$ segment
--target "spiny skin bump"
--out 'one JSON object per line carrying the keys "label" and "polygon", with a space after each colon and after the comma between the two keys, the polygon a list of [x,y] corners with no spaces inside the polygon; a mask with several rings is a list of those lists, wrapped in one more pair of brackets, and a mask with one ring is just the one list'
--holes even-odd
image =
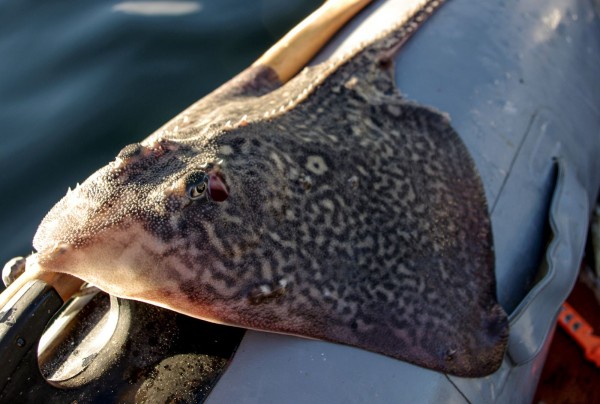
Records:
{"label": "spiny skin bump", "polygon": [[119,296],[145,301],[207,320],[244,327],[311,337],[352,345],[459,376],[483,376],[496,370],[502,361],[508,333],[506,315],[496,301],[493,253],[489,217],[480,179],[462,142],[442,114],[404,100],[395,89],[389,70],[389,52],[408,37],[411,21],[341,62],[309,68],[281,87],[269,68],[251,68],[184,112],[141,144],[126,147],[117,158],[60,201],[43,221],[34,239],[43,269],[73,274]]}

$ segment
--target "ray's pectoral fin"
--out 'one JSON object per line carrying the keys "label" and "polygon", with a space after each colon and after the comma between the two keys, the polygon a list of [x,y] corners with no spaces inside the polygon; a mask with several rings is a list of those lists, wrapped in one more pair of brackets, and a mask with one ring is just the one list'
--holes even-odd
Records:
{"label": "ray's pectoral fin", "polygon": [[[255,307],[249,310],[236,323],[251,328],[264,329],[334,342],[361,348],[444,373],[464,377],[483,377],[496,371],[502,363],[508,338],[508,321],[503,309],[495,302],[495,298],[479,296],[474,299],[481,301],[481,305],[467,302],[453,302],[450,297],[434,301],[427,297],[411,296],[400,297],[395,302],[384,302],[373,299],[366,301],[362,300],[360,293],[371,286],[366,284],[360,284],[345,298],[338,298],[332,306],[324,309],[327,304],[324,299],[315,307],[307,307],[306,295],[272,296],[254,301]],[[281,304],[289,307],[303,307],[303,312],[287,310],[281,315]],[[319,299],[314,291],[322,289],[322,284],[311,285],[313,301]],[[473,297],[482,291],[473,290]],[[404,284],[399,290],[406,289]]]}
{"label": "ray's pectoral fin", "polygon": [[381,323],[386,325],[368,327],[360,322],[351,324],[346,329],[346,335],[344,339],[357,341],[357,346],[437,371],[463,377],[481,377],[493,373],[500,365],[504,354],[508,331],[506,316],[500,306],[494,306],[487,312],[477,312],[460,316],[450,312],[448,316],[432,317],[423,310],[418,314],[423,307],[421,303],[415,303],[415,315],[409,319],[405,316],[401,307],[389,307],[384,314],[373,314],[373,324]]}

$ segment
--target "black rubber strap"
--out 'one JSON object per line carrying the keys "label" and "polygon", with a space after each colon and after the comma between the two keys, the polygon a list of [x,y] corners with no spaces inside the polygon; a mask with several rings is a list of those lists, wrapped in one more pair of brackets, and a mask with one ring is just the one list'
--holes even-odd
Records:
{"label": "black rubber strap", "polygon": [[54,288],[42,281],[34,281],[25,286],[26,290],[18,300],[10,307],[5,307],[0,313],[0,356],[1,360],[0,369],[0,397],[5,397],[6,390],[16,390],[14,384],[23,384],[32,385],[39,378],[43,379],[38,368],[37,353],[38,342],[46,326],[51,318],[62,306],[63,302],[59,295]]}

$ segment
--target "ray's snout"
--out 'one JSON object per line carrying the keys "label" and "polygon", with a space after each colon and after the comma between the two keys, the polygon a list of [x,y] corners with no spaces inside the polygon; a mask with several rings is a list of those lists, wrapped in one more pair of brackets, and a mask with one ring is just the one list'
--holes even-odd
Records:
{"label": "ray's snout", "polygon": [[[87,244],[110,223],[114,223],[116,219],[111,220],[106,217],[107,207],[115,198],[114,190],[105,180],[105,168],[97,172],[82,184],[77,186],[74,190],[69,189],[67,193],[49,212],[42,221],[33,239],[33,246],[39,253],[39,262],[44,268],[72,250],[81,248]],[[46,269],[58,271],[58,268]]]}

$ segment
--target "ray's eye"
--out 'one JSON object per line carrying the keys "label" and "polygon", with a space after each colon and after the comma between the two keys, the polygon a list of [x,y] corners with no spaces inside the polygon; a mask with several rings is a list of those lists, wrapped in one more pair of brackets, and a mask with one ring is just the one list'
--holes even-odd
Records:
{"label": "ray's eye", "polygon": [[205,196],[207,189],[208,176],[202,172],[193,172],[186,180],[186,186],[187,194],[190,199],[195,200]]}
{"label": "ray's eye", "polygon": [[191,199],[197,199],[203,196],[204,196],[207,187],[205,182],[189,188],[188,194]]}

